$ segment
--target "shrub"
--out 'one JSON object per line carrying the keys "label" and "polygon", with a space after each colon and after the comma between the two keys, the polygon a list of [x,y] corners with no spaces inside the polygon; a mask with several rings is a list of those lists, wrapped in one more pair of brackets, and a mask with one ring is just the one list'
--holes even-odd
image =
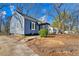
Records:
{"label": "shrub", "polygon": [[42,29],[39,31],[39,35],[42,37],[47,37],[48,33],[48,30],[46,29]]}

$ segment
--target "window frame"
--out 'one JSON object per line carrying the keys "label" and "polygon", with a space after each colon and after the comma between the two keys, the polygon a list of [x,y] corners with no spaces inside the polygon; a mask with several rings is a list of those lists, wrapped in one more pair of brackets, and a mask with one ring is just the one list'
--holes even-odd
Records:
{"label": "window frame", "polygon": [[[33,21],[31,26],[32,30],[35,30],[35,21],[34,23]],[[34,29],[33,27],[34,25]]]}

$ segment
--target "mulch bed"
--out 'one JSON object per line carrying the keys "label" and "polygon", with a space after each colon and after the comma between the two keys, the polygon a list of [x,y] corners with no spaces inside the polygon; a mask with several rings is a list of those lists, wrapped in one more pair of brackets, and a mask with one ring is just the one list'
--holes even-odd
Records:
{"label": "mulch bed", "polygon": [[75,55],[79,55],[79,42],[78,44],[79,40],[79,36],[75,35],[66,35],[62,34],[64,35],[49,35],[48,37],[44,38],[37,38],[27,42],[28,47],[29,47],[36,53],[41,56],[67,56],[72,55],[70,56]]}

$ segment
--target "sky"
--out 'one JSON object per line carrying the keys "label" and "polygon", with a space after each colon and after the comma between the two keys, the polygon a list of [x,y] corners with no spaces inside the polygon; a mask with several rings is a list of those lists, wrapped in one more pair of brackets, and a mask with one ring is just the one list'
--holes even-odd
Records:
{"label": "sky", "polygon": [[[34,5],[30,10],[29,15],[33,16],[34,18],[39,19],[44,17],[47,22],[51,24],[52,24],[53,21],[57,15],[57,13],[55,9],[52,4],[48,3],[42,3],[44,4],[36,3],[38,4],[34,4]],[[2,12],[5,14],[3,18],[6,19],[7,16],[12,16],[14,10],[15,12],[16,10],[16,5],[14,4],[8,4],[10,3],[6,4],[6,6],[5,6],[1,9],[0,10],[0,14]],[[73,12],[75,10],[79,9],[79,4],[70,4],[72,3],[68,4],[66,3],[62,5],[60,9],[62,12],[65,8],[68,12]],[[26,8],[24,8],[23,13],[27,13],[25,12],[27,9],[29,4],[25,4]],[[48,15],[46,14],[47,12],[51,13],[53,16]],[[1,2],[0,5],[1,6],[2,6]],[[20,4],[19,3],[19,5],[20,5]],[[5,11],[6,12],[4,12],[4,11]]]}

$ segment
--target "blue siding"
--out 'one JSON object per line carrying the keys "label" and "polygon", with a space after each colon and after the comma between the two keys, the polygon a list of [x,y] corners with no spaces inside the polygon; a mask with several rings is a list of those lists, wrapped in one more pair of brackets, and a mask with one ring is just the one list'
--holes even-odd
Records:
{"label": "blue siding", "polygon": [[25,18],[24,27],[24,33],[26,34],[30,34],[30,21],[26,19]]}
{"label": "blue siding", "polygon": [[[32,34],[38,34],[39,31],[39,26],[38,23],[35,23],[35,30],[33,30],[31,29],[31,32]],[[31,22],[32,23],[32,22]],[[32,24],[31,24],[32,25]]]}
{"label": "blue siding", "polygon": [[24,33],[27,34],[38,34],[39,30],[39,26],[37,22],[35,22],[35,30],[32,30],[31,25],[32,27],[32,21],[31,20],[25,19],[24,28],[25,28]]}

